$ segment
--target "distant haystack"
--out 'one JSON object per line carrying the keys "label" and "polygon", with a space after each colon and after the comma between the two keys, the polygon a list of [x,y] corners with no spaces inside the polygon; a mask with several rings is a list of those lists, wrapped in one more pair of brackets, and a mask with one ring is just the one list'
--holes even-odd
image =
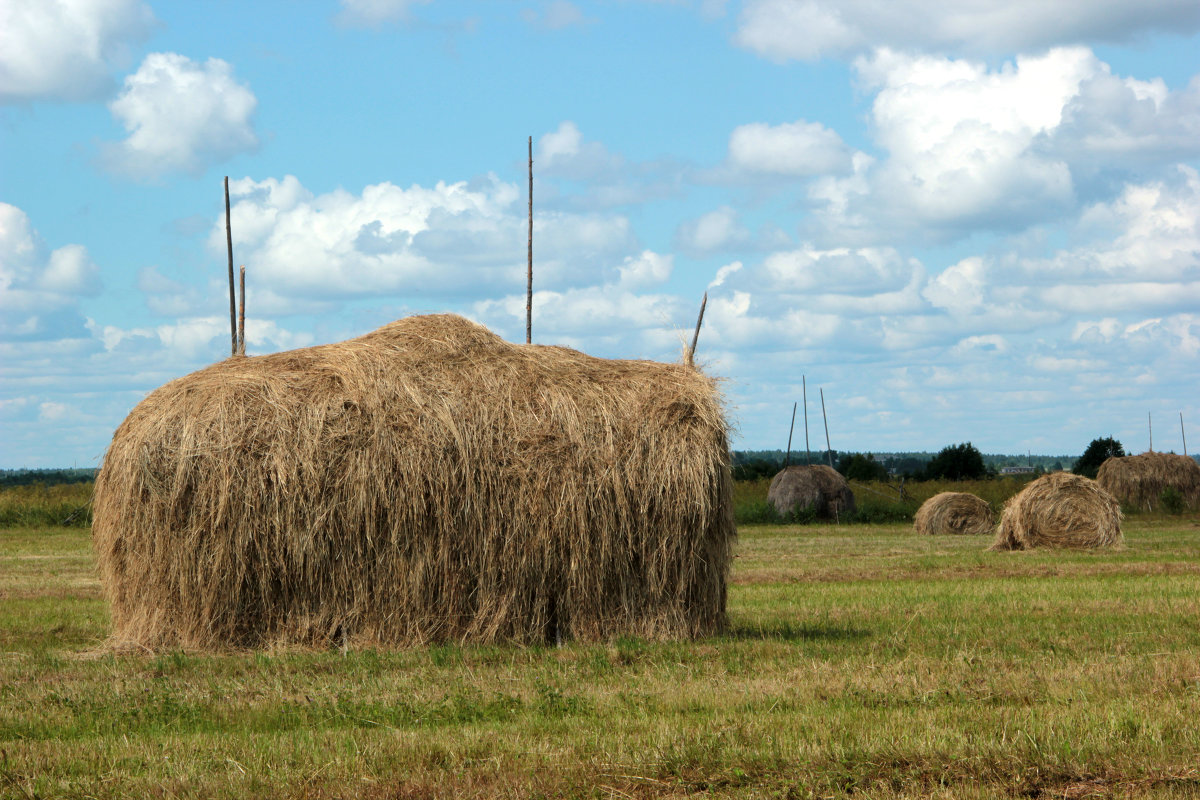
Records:
{"label": "distant haystack", "polygon": [[726,579],[734,536],[726,425],[714,381],[686,365],[598,359],[562,347],[513,345],[459,316],[437,315],[404,319],[347,342],[251,358],[231,358],[174,381],[147,396],[117,430],[96,483],[94,537],[102,582],[113,611],[114,641],[152,648],[346,644],[357,646],[453,641],[539,643],[558,637],[591,640],[623,635],[657,638],[696,637],[720,631],[725,623]]}
{"label": "distant haystack", "polygon": [[991,532],[995,524],[995,515],[988,503],[978,496],[969,493],[955,492],[942,492],[926,500],[914,516],[914,527],[917,533],[925,535],[954,534],[985,535]]}
{"label": "distant haystack", "polygon": [[800,465],[787,467],[772,479],[768,492],[768,500],[780,515],[787,515],[811,507],[818,518],[837,519],[843,514],[854,511],[856,507],[855,498],[845,478],[830,467],[822,465]]}
{"label": "distant haystack", "polygon": [[1188,456],[1167,453],[1147,452],[1140,455],[1108,458],[1101,466],[1097,475],[1097,482],[1126,506],[1146,510],[1155,510],[1161,506],[1161,494],[1168,488],[1174,488],[1188,508],[1195,509],[1200,508],[1200,464]]}
{"label": "distant haystack", "polygon": [[1082,549],[1119,546],[1124,541],[1120,526],[1122,515],[1117,500],[1091,479],[1065,472],[1057,472],[1038,478],[1006,503],[992,550],[1021,550],[1039,547],[1078,548]]}

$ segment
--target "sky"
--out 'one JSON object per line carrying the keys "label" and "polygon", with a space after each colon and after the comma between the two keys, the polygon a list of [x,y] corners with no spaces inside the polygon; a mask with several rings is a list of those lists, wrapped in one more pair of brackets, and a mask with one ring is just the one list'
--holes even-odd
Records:
{"label": "sky", "polygon": [[0,0],[0,468],[98,466],[116,427],[148,391],[230,353],[223,178],[229,176],[235,263],[247,269],[247,349],[250,356],[351,338],[405,315],[454,311],[513,341],[524,341],[528,138],[534,157],[534,343],[564,344],[601,357],[678,360],[708,291],[696,361],[721,380],[736,449],[784,448],[792,408],[806,385],[813,446],[825,443],[819,415],[822,391],[834,450],[927,452],[968,440],[985,452],[1079,454],[1094,437],[1116,436],[1130,453],[1154,449],[1182,452],[1181,415],[1200,451],[1200,4],[1192,0],[980,0],[952,5],[930,0],[574,0],[305,0],[301,2],[168,2],[156,0]]}

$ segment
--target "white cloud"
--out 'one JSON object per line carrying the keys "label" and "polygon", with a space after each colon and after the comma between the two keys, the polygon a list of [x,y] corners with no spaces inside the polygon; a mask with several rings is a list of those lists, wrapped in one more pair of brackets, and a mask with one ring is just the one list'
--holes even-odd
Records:
{"label": "white cloud", "polygon": [[978,257],[969,257],[950,267],[931,279],[921,294],[934,306],[948,311],[952,314],[970,314],[983,305],[984,291],[987,280],[983,260]]}
{"label": "white cloud", "polygon": [[762,123],[752,123],[736,127],[729,138],[729,162],[732,167],[746,172],[794,177],[804,177],[848,171],[851,164],[851,153],[838,134],[818,122],[800,121],[773,126]]}
{"label": "white cloud", "polygon": [[254,150],[259,143],[251,121],[258,101],[250,89],[236,80],[231,65],[214,57],[201,64],[176,53],[152,53],[146,57],[137,71],[125,79],[123,92],[108,107],[130,135],[120,142],[104,144],[101,161],[112,171],[142,179],[154,178],[170,172],[182,171],[197,175],[213,164],[225,161],[239,153]]}
{"label": "white cloud", "polygon": [[879,46],[908,50],[949,52],[980,55],[1039,50],[1055,45],[1091,41],[1124,42],[1153,31],[1186,34],[1200,30],[1200,8],[1191,0],[1150,0],[1135,5],[1117,0],[1060,0],[1051,4],[1037,0],[993,0],[949,5],[920,0],[901,0],[885,3],[864,0],[748,0],[742,12],[734,39],[739,45],[775,62],[849,57]]}
{"label": "white cloud", "polygon": [[737,211],[729,206],[723,206],[696,219],[682,223],[676,233],[676,241],[679,247],[689,252],[702,254],[746,247],[750,242],[752,235],[739,221]]}
{"label": "white cloud", "polygon": [[555,131],[545,134],[538,141],[534,156],[535,168],[537,177],[557,177],[578,180],[586,180],[609,176],[624,167],[624,162],[620,157],[610,153],[601,142],[585,141],[582,133],[574,123],[568,120],[561,123]]}
{"label": "white cloud", "polygon": [[[389,183],[366,186],[358,196],[342,190],[314,196],[294,176],[281,179],[231,181],[232,221],[238,262],[247,264],[248,281],[284,296],[324,299],[370,295],[439,298],[473,296],[524,286],[527,249],[527,211],[517,187],[490,176],[476,181],[404,189]],[[534,216],[534,275],[537,288],[558,288],[569,282],[616,276],[616,263],[640,251],[628,220],[621,216],[544,211]],[[214,255],[225,253],[224,217],[214,220],[208,243]]]}
{"label": "white cloud", "polygon": [[413,7],[428,4],[431,0],[341,0],[341,9],[335,18],[338,23],[350,27],[377,27],[385,23],[410,19]]}
{"label": "white cloud", "polygon": [[670,277],[673,267],[673,256],[660,254],[646,250],[636,256],[628,256],[618,268],[619,276],[618,285],[625,288],[634,289],[660,285]]}
{"label": "white cloud", "polygon": [[42,99],[85,100],[102,96],[112,86],[111,71],[125,66],[129,47],[145,38],[153,27],[155,20],[150,8],[140,0],[6,0],[0,6],[0,102],[18,102]]}
{"label": "white cloud", "polygon": [[530,8],[522,9],[521,15],[523,20],[534,27],[550,30],[560,30],[574,26],[582,26],[594,23],[596,19],[587,17],[577,5],[566,0],[552,0],[545,5],[542,13]]}
{"label": "white cloud", "polygon": [[766,281],[764,288],[785,292],[805,292],[822,291],[826,293],[873,294],[901,288],[908,284],[919,265],[914,260],[905,258],[892,248],[839,248],[823,250],[807,246],[801,249],[775,253],[767,257],[763,263],[762,276]]}

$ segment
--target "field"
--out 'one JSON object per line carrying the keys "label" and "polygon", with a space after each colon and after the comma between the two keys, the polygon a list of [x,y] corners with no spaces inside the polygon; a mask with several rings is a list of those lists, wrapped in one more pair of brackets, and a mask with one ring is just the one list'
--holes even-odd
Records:
{"label": "field", "polygon": [[980,538],[914,536],[907,525],[743,527],[730,594],[731,629],[727,636],[693,643],[651,643],[635,640],[539,649],[446,646],[408,651],[114,654],[101,650],[107,623],[85,527],[0,529],[0,797],[174,797],[409,798],[450,796],[711,797],[1200,797],[1200,521],[1193,517],[1131,519],[1124,551],[1105,553],[987,553]]}

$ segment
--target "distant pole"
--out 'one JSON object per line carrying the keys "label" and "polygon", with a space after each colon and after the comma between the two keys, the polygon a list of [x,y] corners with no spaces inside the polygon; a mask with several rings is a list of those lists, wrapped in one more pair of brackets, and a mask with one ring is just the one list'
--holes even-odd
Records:
{"label": "distant pole", "polygon": [[238,342],[237,353],[243,356],[245,355],[245,276],[246,274],[245,265],[240,266],[239,285],[239,296],[240,294],[238,321],[238,334],[237,338]]}
{"label": "distant pole", "polygon": [[233,259],[228,176],[224,177],[224,191],[226,222],[228,261],[228,274],[230,298],[231,344],[231,355],[237,355],[238,339],[236,321],[236,306]]}
{"label": "distant pole", "polygon": [[528,140],[528,240],[527,263],[527,304],[526,327],[526,343],[531,344],[532,312],[533,276],[532,272],[533,262],[533,247],[532,243],[533,231],[533,170],[532,147],[532,135]]}
{"label": "distant pole", "polygon": [[807,412],[806,387],[806,376],[802,375],[802,386],[804,406],[804,420],[806,443],[806,465],[811,465],[811,453],[809,441],[809,432]]}
{"label": "distant pole", "polygon": [[1148,419],[1149,441],[1149,452],[1153,452],[1152,425],[1152,416],[1151,412],[1148,412]]}
{"label": "distant pole", "polygon": [[1183,442],[1183,452],[1184,456],[1187,456],[1186,436],[1182,414],[1182,412],[1179,412],[1181,428],[1181,434]]}
{"label": "distant pole", "polygon": [[793,406],[793,411],[791,419],[791,424],[789,430],[789,436],[785,460],[784,469],[788,468],[790,464],[790,448],[792,440],[792,436],[794,429],[794,425],[796,413],[796,402]]}
{"label": "distant pole", "polygon": [[827,442],[827,457],[829,462],[829,466],[833,468],[831,445],[829,439],[828,426],[823,395],[823,387],[820,391],[823,417]]}
{"label": "distant pole", "polygon": [[694,366],[694,355],[703,318],[706,306],[707,298],[707,292],[705,291],[699,313],[691,345],[688,352],[687,363],[690,366]]}

